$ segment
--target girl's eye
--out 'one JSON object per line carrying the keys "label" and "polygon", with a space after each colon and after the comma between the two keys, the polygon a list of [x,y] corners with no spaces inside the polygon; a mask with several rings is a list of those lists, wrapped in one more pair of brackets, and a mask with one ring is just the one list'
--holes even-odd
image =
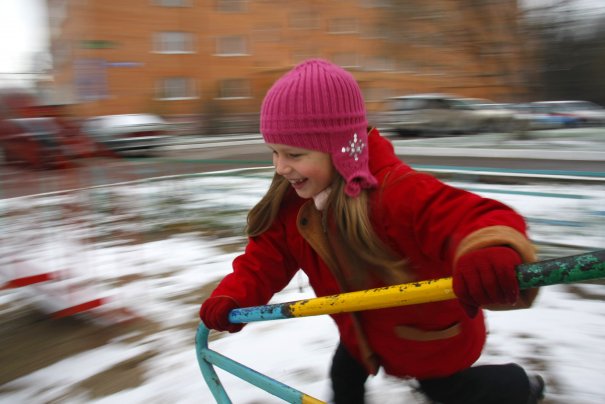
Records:
{"label": "girl's eye", "polygon": [[291,158],[297,158],[303,155],[301,154],[290,153],[289,156]]}

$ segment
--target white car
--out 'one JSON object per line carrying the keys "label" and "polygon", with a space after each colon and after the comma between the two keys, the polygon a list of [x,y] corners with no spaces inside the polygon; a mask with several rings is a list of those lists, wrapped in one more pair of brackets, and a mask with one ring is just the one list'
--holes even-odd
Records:
{"label": "white car", "polygon": [[157,115],[146,113],[140,113],[138,114],[125,114],[98,116],[87,119],[82,126],[83,132],[108,148],[118,153],[135,153],[148,152],[156,148],[167,144],[171,134],[172,129],[172,125]]}

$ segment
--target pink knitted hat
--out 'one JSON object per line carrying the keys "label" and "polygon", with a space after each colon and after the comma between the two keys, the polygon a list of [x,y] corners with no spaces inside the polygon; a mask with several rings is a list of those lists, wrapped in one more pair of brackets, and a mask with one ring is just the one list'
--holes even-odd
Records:
{"label": "pink knitted hat", "polygon": [[364,103],[360,88],[352,75],[336,65],[322,59],[310,59],[298,65],[275,82],[263,100],[260,117],[260,129],[266,143],[282,144],[329,153],[333,164],[346,182],[345,193],[353,197],[358,196],[362,188],[376,187],[377,181],[368,168],[367,122]]}

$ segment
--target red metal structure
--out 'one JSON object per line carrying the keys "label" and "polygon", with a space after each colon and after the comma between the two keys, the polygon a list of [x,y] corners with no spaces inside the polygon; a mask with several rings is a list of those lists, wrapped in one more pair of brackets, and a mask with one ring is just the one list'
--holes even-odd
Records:
{"label": "red metal structure", "polygon": [[112,157],[116,155],[82,133],[78,123],[70,117],[67,111],[68,106],[63,104],[41,104],[33,95],[21,90],[5,90],[0,95],[0,148],[3,152],[5,163],[35,169],[73,168],[77,165],[76,161],[81,158],[102,156],[107,157]]}

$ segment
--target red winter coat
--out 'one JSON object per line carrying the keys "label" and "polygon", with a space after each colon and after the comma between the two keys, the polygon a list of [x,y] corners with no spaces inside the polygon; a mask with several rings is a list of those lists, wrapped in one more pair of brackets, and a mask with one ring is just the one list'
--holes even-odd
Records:
{"label": "red winter coat", "polygon": [[[370,170],[379,182],[378,188],[370,192],[370,216],[376,232],[384,242],[406,259],[418,280],[424,280],[451,276],[454,260],[465,252],[491,245],[509,245],[517,250],[526,261],[534,260],[533,251],[525,236],[526,226],[521,216],[503,204],[447,185],[426,174],[417,173],[397,158],[390,142],[373,129],[369,135]],[[401,377],[427,378],[446,376],[471,366],[479,357],[485,342],[486,332],[482,312],[471,320],[455,300],[367,311],[357,314],[369,346],[387,373]],[[343,292],[324,261],[299,232],[297,225],[299,210],[305,202],[292,191],[285,198],[277,218],[270,228],[259,236],[251,237],[244,253],[233,261],[233,273],[226,275],[211,296],[227,295],[236,300],[241,308],[266,304],[274,294],[284,288],[300,268],[306,273],[317,296],[326,296]],[[342,343],[363,363],[359,333],[355,333],[353,316],[349,313],[331,315],[338,327]]]}

